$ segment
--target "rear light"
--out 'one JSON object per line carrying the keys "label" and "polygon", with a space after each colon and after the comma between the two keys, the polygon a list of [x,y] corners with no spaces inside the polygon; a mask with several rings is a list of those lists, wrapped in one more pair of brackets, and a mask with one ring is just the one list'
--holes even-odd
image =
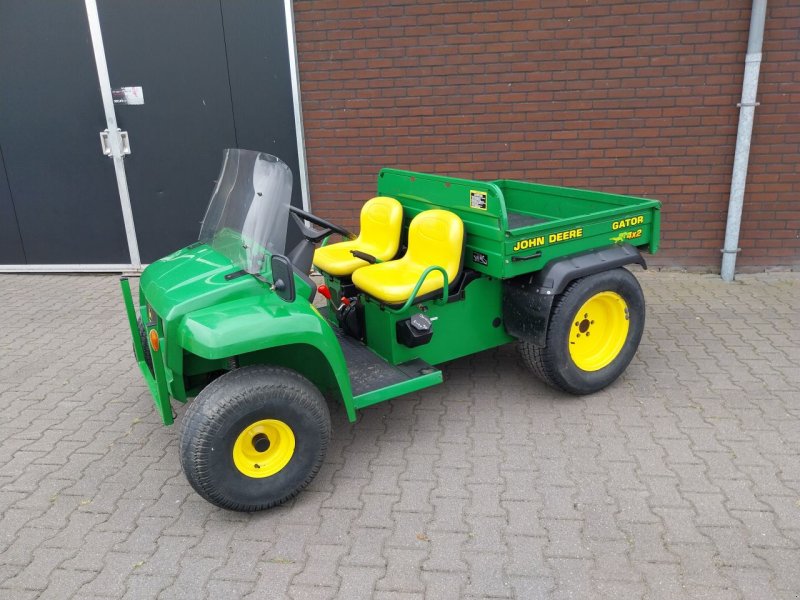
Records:
{"label": "rear light", "polygon": [[149,333],[149,337],[151,348],[158,353],[160,345],[158,333],[155,329],[151,329]]}

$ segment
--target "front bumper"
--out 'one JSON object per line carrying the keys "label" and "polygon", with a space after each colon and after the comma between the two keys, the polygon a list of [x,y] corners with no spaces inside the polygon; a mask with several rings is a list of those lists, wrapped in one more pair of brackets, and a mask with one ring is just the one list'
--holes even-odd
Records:
{"label": "front bumper", "polygon": [[136,360],[145,381],[153,397],[155,406],[161,417],[164,424],[169,426],[174,420],[168,389],[163,350],[164,344],[163,332],[157,323],[144,322],[148,337],[151,330],[155,330],[159,338],[158,350],[154,349],[151,344],[150,351],[153,367],[152,372],[144,357],[144,351],[139,333],[136,313],[133,302],[128,277],[120,277],[120,285],[128,318]]}

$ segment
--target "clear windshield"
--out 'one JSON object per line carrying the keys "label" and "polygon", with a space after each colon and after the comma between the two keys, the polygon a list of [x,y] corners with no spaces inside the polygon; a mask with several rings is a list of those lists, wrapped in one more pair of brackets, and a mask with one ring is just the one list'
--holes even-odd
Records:
{"label": "clear windshield", "polygon": [[227,149],[224,153],[222,168],[201,227],[199,239],[227,257],[238,267],[252,273],[260,273],[268,253],[285,254],[285,248],[293,179],[291,169],[277,157],[264,153],[239,149]]}

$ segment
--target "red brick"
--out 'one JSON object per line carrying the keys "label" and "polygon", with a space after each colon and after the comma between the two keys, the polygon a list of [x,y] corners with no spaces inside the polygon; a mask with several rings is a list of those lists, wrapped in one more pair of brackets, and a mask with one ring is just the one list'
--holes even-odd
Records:
{"label": "red brick", "polygon": [[[749,0],[672,1],[554,0],[545,4],[506,0],[488,3],[445,1],[437,3],[340,0],[296,0],[295,15],[311,193],[314,210],[354,227],[361,203],[374,193],[374,177],[382,165],[478,178],[509,177],[662,199],[662,252],[655,263],[690,266],[718,266],[725,224],[750,8]],[[769,8],[746,194],[738,264],[749,267],[800,264],[800,111],[800,41],[797,36],[800,7],[789,0],[772,0]]]}

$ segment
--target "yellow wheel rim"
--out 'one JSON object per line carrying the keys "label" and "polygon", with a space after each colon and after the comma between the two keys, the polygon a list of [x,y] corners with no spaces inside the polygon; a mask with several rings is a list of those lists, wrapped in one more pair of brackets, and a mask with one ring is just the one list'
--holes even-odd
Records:
{"label": "yellow wheel rim", "polygon": [[271,476],[282,470],[289,462],[294,452],[295,446],[295,439],[292,429],[283,421],[271,419],[257,421],[244,429],[237,438],[234,444],[232,453],[234,464],[241,473],[252,478],[263,478]]}
{"label": "yellow wheel rim", "polygon": [[577,367],[585,371],[597,371],[607,366],[618,356],[626,341],[629,329],[629,316],[627,304],[621,296],[614,292],[604,291],[589,298],[575,314],[571,324],[569,338],[569,350],[572,360]]}

